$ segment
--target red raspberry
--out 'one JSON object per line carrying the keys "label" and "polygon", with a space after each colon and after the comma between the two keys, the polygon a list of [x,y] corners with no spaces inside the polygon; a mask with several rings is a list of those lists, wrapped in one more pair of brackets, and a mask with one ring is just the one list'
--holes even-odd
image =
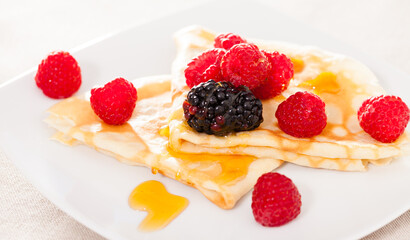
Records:
{"label": "red raspberry", "polygon": [[237,44],[243,43],[247,43],[247,41],[242,38],[238,35],[236,35],[232,33],[225,33],[217,36],[215,39],[214,47],[217,48],[223,48],[227,50],[228,50],[233,46]]}
{"label": "red raspberry", "polygon": [[327,123],[327,117],[325,113],[325,103],[317,96],[309,92],[297,92],[279,105],[275,114],[276,118],[277,118],[280,129],[286,133],[295,137],[304,138],[312,137],[321,133]]}
{"label": "red raspberry", "polygon": [[364,101],[358,112],[358,118],[360,125],[363,129],[367,133],[377,140],[384,143],[391,143],[398,139],[403,133],[409,121],[410,113],[408,106],[397,96],[381,95],[382,96],[372,97]]}
{"label": "red raspberry", "polygon": [[247,43],[242,43],[233,46],[223,57],[221,63],[221,68],[223,79],[230,82],[237,87],[243,85],[247,86],[251,91],[266,82],[271,69],[271,65],[265,55],[260,51],[256,45]]}
{"label": "red raspberry", "polygon": [[272,53],[268,52],[262,50],[262,51],[268,59],[272,67],[271,72],[266,83],[263,84],[257,88],[253,90],[255,96],[260,99],[268,99],[276,96],[286,90],[288,86],[290,81],[293,77],[294,73],[293,64],[291,60],[285,55],[277,52],[276,51]]}
{"label": "red raspberry", "polygon": [[38,67],[38,70],[35,79],[37,85],[43,92],[47,96],[55,99],[66,98],[71,96],[80,88],[81,82],[81,71],[76,60],[67,52],[60,51],[50,53],[46,58],[42,60]]}
{"label": "red raspberry", "polygon": [[192,60],[188,65],[188,66],[185,70],[186,84],[191,88],[199,84],[199,83],[206,82],[211,79],[215,80],[217,82],[222,80],[222,76],[220,70],[220,64],[222,57],[226,51],[223,49],[217,48],[219,49],[214,49],[208,50],[204,52],[200,55]]}
{"label": "red raspberry", "polygon": [[91,96],[90,100],[91,106],[94,111],[98,117],[108,124],[113,125],[119,125],[123,124],[129,120],[132,115],[134,109],[136,105],[137,97],[137,91],[132,83],[122,78],[118,78],[104,85],[104,87],[97,88],[91,89]]}
{"label": "red raspberry", "polygon": [[300,214],[301,202],[301,196],[297,188],[292,181],[292,180],[282,174],[269,172],[264,174],[256,181],[252,195],[252,209],[255,220],[262,225],[270,227],[279,226],[287,223],[296,218]]}

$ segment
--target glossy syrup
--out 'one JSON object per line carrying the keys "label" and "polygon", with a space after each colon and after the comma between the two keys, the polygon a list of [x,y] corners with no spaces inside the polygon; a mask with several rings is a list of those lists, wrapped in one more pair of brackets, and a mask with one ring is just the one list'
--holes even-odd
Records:
{"label": "glossy syrup", "polygon": [[300,59],[296,58],[291,58],[292,64],[293,62],[294,69],[294,73],[298,73],[302,72],[305,66],[304,61]]}
{"label": "glossy syrup", "polygon": [[[129,124],[125,124],[117,126],[109,125],[100,120],[96,114],[95,114],[90,105],[90,102],[79,98],[73,97],[53,106],[50,111],[57,115],[64,116],[72,120],[75,124],[66,135],[71,136],[77,134],[81,135],[85,143],[90,146],[95,147],[94,138],[96,133],[114,133],[119,134],[124,137],[127,141],[132,142],[138,142],[145,143],[141,139],[135,132]],[[71,144],[67,142],[64,142],[62,136],[58,136],[58,134],[53,137],[67,144]]]}
{"label": "glossy syrup", "polygon": [[155,180],[151,180],[142,183],[132,191],[129,197],[129,206],[133,209],[141,211],[145,211],[148,213],[144,220],[140,223],[139,228],[142,231],[153,231],[162,229],[166,226],[175,218],[188,206],[189,202],[186,198],[169,193],[163,184]]}
{"label": "glossy syrup", "polygon": [[305,81],[298,85],[301,87],[304,87],[311,88],[315,94],[319,94],[324,92],[336,94],[337,93],[342,89],[337,81],[337,77],[334,73],[330,72],[322,72],[315,78],[314,79]]}
{"label": "glossy syrup", "polygon": [[[233,184],[242,179],[247,175],[249,166],[257,159],[251,156],[230,155],[193,154],[176,152],[169,148],[163,146],[163,153],[158,157],[159,161],[151,166],[151,170],[153,174],[162,173],[159,169],[168,168],[161,163],[172,157],[178,164],[178,169],[173,177],[178,180],[189,181],[194,178],[196,183],[201,183],[210,179],[216,183],[221,184]],[[145,145],[144,142],[128,123],[120,126],[110,126],[101,121],[94,113],[90,105],[89,101],[77,98],[72,98],[55,105],[50,112],[72,119],[75,124],[67,134],[58,133],[54,138],[66,144],[72,145],[76,141],[72,138],[67,140],[63,137],[76,135],[81,136],[82,140],[88,145],[97,149],[99,148],[95,141],[95,137],[99,134],[107,133],[126,142],[137,142]],[[162,137],[169,138],[169,126],[163,126],[151,133]],[[147,146],[144,146],[143,152],[149,151]]]}
{"label": "glossy syrup", "polygon": [[[202,181],[211,180],[219,185],[232,184],[240,180],[247,175],[249,167],[256,159],[255,157],[243,155],[224,155],[202,154],[196,154],[176,152],[168,147],[166,153],[164,153],[165,157],[174,157],[179,164],[179,168],[185,170],[176,172],[175,180],[182,177],[185,179],[190,179],[195,178],[195,180],[200,182]],[[181,174],[186,174],[186,176],[181,176]]]}

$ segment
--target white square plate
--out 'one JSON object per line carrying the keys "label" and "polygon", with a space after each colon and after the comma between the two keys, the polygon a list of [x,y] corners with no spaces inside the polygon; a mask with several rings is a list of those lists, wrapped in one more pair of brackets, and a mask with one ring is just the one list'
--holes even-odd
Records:
{"label": "white square plate", "polygon": [[[250,193],[244,196],[233,210],[222,210],[210,202],[195,189],[159,175],[153,175],[149,169],[124,165],[113,159],[84,146],[68,147],[49,139],[54,131],[46,126],[43,120],[47,115],[45,111],[58,101],[45,97],[35,85],[34,78],[36,72],[32,71],[0,86],[0,107],[4,113],[0,119],[0,145],[6,154],[41,192],[56,205],[79,221],[105,237],[116,239],[157,239],[161,238],[182,239],[341,239],[362,237],[392,220],[410,208],[410,158],[401,158],[384,167],[371,167],[366,173],[350,173],[313,169],[287,164],[277,170],[293,179],[302,194],[302,212],[298,218],[285,226],[274,228],[265,228],[255,222],[252,215]],[[145,76],[170,73],[171,63],[175,54],[175,47],[172,38],[173,32],[187,25],[199,24],[216,31],[237,33],[245,37],[286,41],[306,45],[315,45],[328,50],[352,56],[363,62],[373,70],[389,93],[399,95],[408,103],[410,99],[408,92],[410,81],[409,76],[382,62],[361,54],[331,38],[276,12],[271,8],[252,2],[230,1],[208,3],[119,33],[73,52],[82,69],[83,83],[80,92],[86,91],[96,84],[102,84],[120,76],[129,79]],[[146,214],[130,209],[126,201],[130,193],[139,183],[152,179],[160,180],[171,193],[183,196],[191,200],[188,208],[163,230],[151,233],[138,232],[137,227]]]}

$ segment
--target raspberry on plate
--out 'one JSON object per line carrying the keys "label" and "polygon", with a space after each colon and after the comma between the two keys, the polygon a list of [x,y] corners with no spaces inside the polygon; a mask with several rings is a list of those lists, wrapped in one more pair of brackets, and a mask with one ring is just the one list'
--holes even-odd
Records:
{"label": "raspberry on plate", "polygon": [[294,73],[293,64],[291,60],[285,54],[281,54],[278,52],[267,52],[263,50],[262,51],[268,59],[272,67],[267,82],[253,90],[253,92],[257,98],[262,99],[268,99],[276,96],[286,90],[288,86],[290,81],[293,77]]}
{"label": "raspberry on plate", "polygon": [[325,113],[325,103],[315,94],[308,92],[297,92],[281,103],[278,107],[275,114],[280,129],[286,133],[295,137],[302,138],[306,138],[315,136],[321,133],[327,124],[327,117]]}
{"label": "raspberry on plate", "polygon": [[132,115],[134,109],[136,105],[137,97],[137,91],[132,83],[122,78],[118,78],[110,82],[99,88],[93,88],[91,91],[91,96],[90,100],[91,106],[94,111],[98,117],[106,123],[112,125],[119,125],[123,124],[129,120]]}
{"label": "raspberry on plate", "polygon": [[186,100],[183,104],[184,115],[187,121],[188,125],[198,132],[204,132],[208,134],[212,134],[218,136],[224,136],[231,132],[246,131],[255,129],[260,125],[263,120],[262,113],[262,104],[260,100],[256,98],[248,88],[243,86],[235,87],[229,82],[216,82],[210,79],[208,82],[199,84],[191,89],[188,94]]}
{"label": "raspberry on plate", "polygon": [[197,57],[192,59],[191,63],[188,63],[188,67],[184,70],[187,85],[191,88],[201,83],[212,79],[216,81],[222,81],[222,77],[220,69],[220,64],[222,57],[226,51],[220,48],[216,48],[218,49],[213,49],[205,51]]}
{"label": "raspberry on plate", "polygon": [[266,173],[259,177],[252,193],[252,205],[251,205],[254,217],[257,222],[264,226],[271,227],[283,225],[293,220],[300,214],[301,202],[301,196],[297,188],[292,181],[292,180],[282,174],[269,172],[271,173]]}
{"label": "raspberry on plate", "polygon": [[260,86],[266,82],[268,77],[271,70],[271,65],[269,61],[265,55],[260,51],[256,45],[248,43],[242,43],[233,46],[222,58],[221,65],[221,70],[224,81],[228,81],[232,83],[235,87],[242,85],[247,86],[251,90],[252,90]]}
{"label": "raspberry on plate", "polygon": [[247,41],[239,36],[232,33],[225,33],[217,36],[214,41],[214,47],[217,48],[223,48],[227,50],[228,50],[233,46],[237,44],[244,43],[248,42]]}
{"label": "raspberry on plate", "polygon": [[384,143],[391,143],[398,139],[403,133],[408,124],[410,115],[408,106],[397,96],[385,95],[372,97],[364,101],[358,112],[358,118],[360,125],[363,129],[366,132],[375,139]]}
{"label": "raspberry on plate", "polygon": [[42,60],[38,67],[35,79],[37,85],[43,92],[48,97],[56,99],[67,98],[71,96],[80,88],[81,82],[81,71],[76,60],[67,52],[61,51],[50,53],[46,58]]}

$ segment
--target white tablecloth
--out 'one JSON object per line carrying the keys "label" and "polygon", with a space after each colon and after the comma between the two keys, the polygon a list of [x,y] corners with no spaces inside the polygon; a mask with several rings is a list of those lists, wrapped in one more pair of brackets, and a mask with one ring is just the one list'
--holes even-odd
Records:
{"label": "white tablecloth", "polygon": [[[172,1],[162,0],[140,1],[76,0],[65,1],[41,0],[37,1],[23,0],[10,1],[0,0],[0,83],[7,80],[32,67],[37,66],[40,61],[48,52],[58,49],[68,50],[80,44],[130,25],[142,22],[168,14],[182,7],[192,6],[205,1],[176,0]],[[410,74],[410,13],[410,0],[364,0],[360,1],[352,0],[337,1],[321,0],[310,0],[304,1],[296,0],[276,1],[262,0],[287,15],[293,17],[349,44],[372,56],[383,59]],[[0,153],[0,239],[103,239],[102,237],[82,225],[60,210],[45,198],[30,184],[4,155]],[[410,210],[386,226],[363,239],[410,239]]]}

